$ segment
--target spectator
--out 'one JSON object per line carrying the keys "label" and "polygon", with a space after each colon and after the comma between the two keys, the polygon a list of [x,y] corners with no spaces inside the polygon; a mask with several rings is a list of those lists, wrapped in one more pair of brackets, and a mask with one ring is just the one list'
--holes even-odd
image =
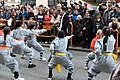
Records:
{"label": "spectator", "polygon": [[78,10],[74,10],[72,17],[72,18],[73,23],[77,18],[77,17],[79,14],[78,15]]}
{"label": "spectator", "polygon": [[33,17],[35,21],[35,15],[34,17],[33,9],[32,8],[28,8],[28,17],[30,20],[30,17]]}
{"label": "spectator", "polygon": [[11,16],[10,15],[11,12],[9,6],[6,6],[5,9],[3,16],[4,19],[9,20]]}
{"label": "spectator", "polygon": [[108,26],[108,20],[109,14],[112,9],[112,5],[110,4],[106,7],[108,8],[104,11],[103,16],[103,21],[105,26]]}
{"label": "spectator", "polygon": [[85,48],[90,48],[90,42],[92,41],[93,35],[93,26],[92,17],[91,19],[89,11],[87,11],[85,16],[83,18],[82,23],[81,21],[82,27],[81,32],[83,35],[82,40],[83,38],[83,43],[82,47]]}
{"label": "spectator", "polygon": [[59,15],[58,11],[55,11],[51,19],[51,23],[53,24],[52,27],[51,31],[51,35],[55,35],[54,36],[56,35],[57,37],[57,28],[59,27],[60,21],[61,16]]}
{"label": "spectator", "polygon": [[67,13],[66,12],[66,7],[64,7],[66,6],[62,7],[62,12],[61,10],[62,15],[60,25],[60,29],[64,31],[65,33],[65,35],[69,35],[70,34],[70,30],[69,17]]}
{"label": "spectator", "polygon": [[21,8],[22,18],[24,20],[28,20],[29,19],[28,14],[28,12],[25,7],[23,7]]}
{"label": "spectator", "polygon": [[58,12],[60,13],[61,9],[61,4],[59,2],[59,5],[58,3],[56,7]]}
{"label": "spectator", "polygon": [[77,18],[73,23],[73,32],[74,30],[73,35],[74,33],[73,41],[73,45],[76,46],[80,46],[82,33],[81,34],[82,23],[81,25],[82,19],[81,15],[78,15]]}
{"label": "spectator", "polygon": [[12,17],[14,21],[17,16],[17,14],[15,10],[16,9],[12,9],[11,12],[10,16],[11,14],[11,19]]}
{"label": "spectator", "polygon": [[[59,28],[65,32],[65,36],[71,35],[70,34],[70,27],[69,16],[66,12],[66,7],[64,7],[66,6],[62,7],[62,12],[61,10],[62,15],[60,23],[60,27]],[[68,42],[68,46],[67,49],[68,51],[69,44]]]}
{"label": "spectator", "polygon": [[96,33],[98,29],[101,29],[101,31],[104,26],[102,22],[102,17],[101,16],[97,16],[95,22],[93,26],[93,34],[95,38],[96,34]]}
{"label": "spectator", "polygon": [[16,13],[17,13],[16,16],[16,20],[22,20],[22,14],[19,8],[18,10],[17,8]]}
{"label": "spectator", "polygon": [[0,18],[3,18],[4,11],[3,8],[0,8]]}
{"label": "spectator", "polygon": [[103,14],[106,9],[106,4],[105,3],[101,3],[100,5],[99,3],[99,8],[98,8],[101,15],[102,17],[103,15]]}
{"label": "spectator", "polygon": [[88,11],[87,4],[88,3],[84,3],[83,6],[83,13],[85,16],[87,9]]}
{"label": "spectator", "polygon": [[44,18],[45,21],[51,21],[52,16],[50,14],[49,10],[47,10],[45,15]]}
{"label": "spectator", "polygon": [[115,4],[112,8],[113,10],[108,14],[110,14],[108,19],[109,21],[107,22],[111,22],[112,20],[112,18],[118,18],[119,21],[120,19],[120,18],[119,5],[117,4]]}

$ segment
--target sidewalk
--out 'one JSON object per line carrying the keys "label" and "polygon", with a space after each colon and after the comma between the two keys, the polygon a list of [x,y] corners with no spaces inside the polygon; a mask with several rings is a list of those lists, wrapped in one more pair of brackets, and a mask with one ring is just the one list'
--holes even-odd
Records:
{"label": "sidewalk", "polygon": [[[91,52],[92,50],[93,49],[89,49],[80,47],[69,47],[70,50],[80,51],[87,52]],[[45,47],[49,47],[50,45],[51,44],[44,43],[40,43],[41,45]]]}

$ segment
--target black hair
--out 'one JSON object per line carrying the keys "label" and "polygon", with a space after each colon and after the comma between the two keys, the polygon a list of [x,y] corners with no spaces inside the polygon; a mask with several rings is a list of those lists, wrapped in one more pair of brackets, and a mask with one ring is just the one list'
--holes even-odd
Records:
{"label": "black hair", "polygon": [[22,8],[21,6],[21,12],[24,8],[25,12],[27,10],[25,6],[23,6]]}
{"label": "black hair", "polygon": [[113,5],[116,7],[119,8],[119,5],[117,3]]}
{"label": "black hair", "polygon": [[112,23],[112,27],[111,25],[112,29],[114,29],[114,30],[118,28],[118,27],[117,23]]}
{"label": "black hair", "polygon": [[18,29],[16,28],[21,27],[22,23],[22,21],[16,21],[14,28],[14,29]]}
{"label": "black hair", "polygon": [[87,6],[87,3],[84,3],[85,6]]}
{"label": "black hair", "polygon": [[58,33],[58,38],[64,38],[65,36],[65,32],[62,30],[61,29]]}
{"label": "black hair", "polygon": [[0,30],[4,29],[5,26],[6,28],[6,25],[2,25],[0,28]]}
{"label": "black hair", "polygon": [[28,24],[28,29],[31,29],[29,30],[34,29],[34,26],[36,26],[32,24]]}
{"label": "black hair", "polygon": [[10,27],[4,27],[3,31],[4,35],[4,45],[6,45],[6,37],[10,32],[11,31]]}
{"label": "black hair", "polygon": [[104,26],[102,30],[103,34],[104,36],[106,32],[106,29],[109,27],[105,26]]}
{"label": "black hair", "polygon": [[103,51],[106,51],[106,45],[108,38],[111,34],[111,32],[110,28],[105,28],[104,33],[105,31],[104,36],[105,36],[103,40]]}
{"label": "black hair", "polygon": [[103,44],[107,43],[108,37],[109,35],[110,37],[111,33],[110,28],[107,28],[106,30],[105,37],[103,41]]}
{"label": "black hair", "polygon": [[64,6],[63,5],[62,10],[66,11],[66,7]]}

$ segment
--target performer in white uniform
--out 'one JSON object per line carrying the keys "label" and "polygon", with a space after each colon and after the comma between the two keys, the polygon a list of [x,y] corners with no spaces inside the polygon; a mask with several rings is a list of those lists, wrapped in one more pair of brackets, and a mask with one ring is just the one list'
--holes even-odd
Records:
{"label": "performer in white uniform", "polygon": [[58,37],[53,40],[50,46],[50,50],[53,51],[53,56],[51,60],[50,61],[48,67],[49,65],[49,75],[48,79],[51,80],[52,80],[52,69],[58,64],[63,65],[65,68],[66,70],[67,68],[68,72],[67,80],[73,80],[71,77],[71,76],[73,72],[74,66],[71,60],[73,56],[72,55],[71,53],[66,50],[67,49],[67,45],[68,41],[72,36],[73,38],[73,35],[69,36],[66,36],[65,38],[65,34],[63,30],[60,30],[58,33]]}
{"label": "performer in white uniform", "polygon": [[102,71],[109,73],[113,70],[112,69],[116,66],[116,64],[114,60],[112,55],[109,54],[113,53],[115,43],[115,39],[111,33],[111,30],[108,28],[104,28],[103,32],[104,36],[104,37],[98,40],[95,44],[94,49],[95,59],[92,65],[88,71],[88,80],[93,80],[91,79]]}
{"label": "performer in white uniform", "polygon": [[17,67],[19,67],[18,63],[14,58],[10,56],[11,48],[12,50],[13,45],[16,45],[20,43],[9,35],[10,33],[10,28],[9,27],[5,27],[3,31],[4,35],[2,36],[0,36],[0,64],[5,65],[11,70],[12,74],[14,74],[14,76],[15,80],[24,80],[24,78],[20,78],[19,75],[19,68]]}
{"label": "performer in white uniform", "polygon": [[32,32],[26,29],[23,29],[21,26],[22,22],[21,21],[17,21],[19,22],[16,22],[16,25],[14,30],[12,31],[11,36],[17,40],[23,42],[23,44],[22,45],[18,45],[13,47],[13,53],[18,53],[18,51],[20,55],[22,52],[22,55],[25,55],[29,57],[29,63],[28,68],[31,68],[36,66],[33,62],[34,51],[26,45],[25,41],[25,37],[28,35],[33,34]]}
{"label": "performer in white uniform", "polygon": [[[36,35],[28,35],[27,37],[27,41],[26,42],[29,47],[32,47],[40,53],[40,60],[46,60],[46,58],[44,56],[43,58],[44,50],[43,46],[40,45],[40,43],[38,43],[36,39]],[[34,33],[39,34],[41,34],[47,31],[46,29],[40,29],[42,30],[35,29],[33,24],[29,24],[28,26],[28,30],[29,30]]]}

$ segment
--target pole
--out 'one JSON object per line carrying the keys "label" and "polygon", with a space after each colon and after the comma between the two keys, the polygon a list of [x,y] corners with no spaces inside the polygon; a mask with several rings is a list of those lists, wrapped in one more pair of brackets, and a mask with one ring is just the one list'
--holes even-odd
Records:
{"label": "pole", "polygon": [[118,58],[118,31],[115,32],[117,32],[116,35],[116,54]]}
{"label": "pole", "polygon": [[[71,34],[73,34],[73,26],[72,22],[70,22],[71,28]],[[70,44],[72,48],[72,39],[72,37],[70,42],[71,44]]]}

